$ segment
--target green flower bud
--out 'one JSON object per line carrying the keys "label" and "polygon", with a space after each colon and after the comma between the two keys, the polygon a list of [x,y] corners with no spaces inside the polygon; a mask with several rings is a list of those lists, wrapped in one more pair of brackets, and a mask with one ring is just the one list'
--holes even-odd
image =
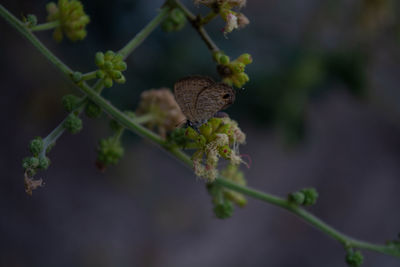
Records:
{"label": "green flower bud", "polygon": [[226,146],[219,147],[218,151],[221,156],[222,157],[226,159],[229,159],[232,152],[229,146],[228,145],[224,145]]}
{"label": "green flower bud", "polygon": [[72,79],[74,82],[78,82],[81,81],[82,77],[82,73],[80,72],[74,72],[72,75]]}
{"label": "green flower bud", "polygon": [[218,133],[223,133],[229,135],[227,136],[232,135],[231,125],[227,124],[224,124],[220,126],[217,130]]}
{"label": "green flower bud", "polygon": [[37,25],[37,17],[33,14],[28,14],[26,20],[26,22],[28,27],[32,27]]}
{"label": "green flower bud", "polygon": [[194,140],[196,140],[199,135],[198,132],[191,127],[187,127],[189,128],[186,128],[185,132],[185,136],[189,139]]}
{"label": "green flower bud", "polygon": [[109,71],[113,69],[114,67],[113,63],[110,61],[105,61],[104,65],[104,69]]}
{"label": "green flower bud", "polygon": [[99,79],[103,79],[105,77],[106,73],[105,72],[101,70],[97,70],[96,73],[96,77]]}
{"label": "green flower bud", "polygon": [[201,147],[203,147],[207,142],[206,138],[202,135],[198,135],[198,137],[196,139],[196,143]]}
{"label": "green flower bud", "polygon": [[48,168],[50,164],[50,159],[47,157],[41,157],[39,160],[39,164],[38,166],[39,168],[44,170],[48,169]]}
{"label": "green flower bud", "polygon": [[174,31],[175,27],[175,26],[174,22],[168,19],[165,19],[161,25],[162,30],[166,32],[170,32]]}
{"label": "green flower bud", "polygon": [[122,77],[122,73],[121,72],[116,70],[112,70],[111,72],[110,70],[111,77],[115,80],[117,80],[121,78]]}
{"label": "green flower bud", "polygon": [[34,169],[38,167],[40,162],[38,158],[36,157],[30,157],[29,160],[29,167]]}
{"label": "green flower bud", "polygon": [[123,56],[120,54],[115,54],[112,60],[113,63],[115,64],[123,61]]}
{"label": "green flower bud", "polygon": [[221,118],[213,118],[209,119],[208,123],[211,124],[212,130],[212,131],[216,131],[221,124],[222,122]]}
{"label": "green flower bud", "polygon": [[102,67],[103,66],[105,62],[104,55],[102,52],[97,52],[95,56],[95,63],[98,67]]}
{"label": "green flower bud", "polygon": [[101,116],[102,112],[102,111],[101,107],[94,103],[95,102],[90,101],[86,104],[85,111],[86,115],[90,118],[97,118]]}
{"label": "green flower bud", "polygon": [[114,69],[121,71],[125,71],[127,68],[127,64],[125,62],[121,61],[117,63],[116,63],[114,67],[116,68]]}
{"label": "green flower bud", "polygon": [[207,122],[207,123],[202,124],[199,128],[199,130],[202,135],[207,138],[211,135],[212,131],[212,126],[211,124]]}
{"label": "green flower bud", "polygon": [[299,205],[309,206],[315,204],[316,201],[318,197],[318,195],[317,191],[313,188],[306,188],[297,192],[291,193],[288,196],[288,200],[293,203]]}
{"label": "green flower bud", "polygon": [[246,65],[247,65],[253,62],[251,55],[247,53],[243,54],[237,58],[237,61],[241,62]]}
{"label": "green flower bud", "polygon": [[185,135],[186,129],[182,128],[176,128],[168,134],[168,141],[176,144],[180,147],[184,147],[187,143],[187,139]]}
{"label": "green flower bud", "polygon": [[313,188],[309,188],[301,190],[304,194],[304,198],[305,197],[303,205],[308,206],[315,204],[318,197],[318,192]]}
{"label": "green flower bud", "polygon": [[62,100],[62,104],[64,108],[67,112],[71,112],[72,111],[76,108],[80,101],[80,98],[74,95],[71,94],[63,96]]}
{"label": "green flower bud", "polygon": [[221,55],[219,58],[219,63],[225,65],[229,63],[230,63],[230,59],[229,57],[225,55]]}
{"label": "green flower bud", "polygon": [[71,133],[74,134],[78,133],[82,128],[82,120],[76,115],[72,113],[66,118],[66,119],[63,124],[64,128]]}
{"label": "green flower bud", "polygon": [[41,137],[36,137],[36,138],[32,140],[29,146],[29,149],[31,153],[35,156],[38,156],[41,151],[42,151],[43,147],[43,141]]}
{"label": "green flower bud", "polygon": [[214,210],[213,210],[217,218],[222,219],[226,219],[232,216],[233,214],[234,208],[232,202],[228,200],[226,200],[222,202],[224,203],[219,203],[215,205]]}
{"label": "green flower bud", "polygon": [[39,159],[36,157],[25,157],[22,162],[22,165],[23,169],[27,170],[28,169],[36,169],[39,165]]}
{"label": "green flower bud", "polygon": [[110,78],[105,78],[104,81],[104,86],[108,88],[111,88],[113,85],[113,80]]}
{"label": "green flower bud", "polygon": [[115,132],[121,131],[120,130],[124,127],[115,120],[113,119],[111,120],[109,125],[111,129]]}
{"label": "green flower bud", "polygon": [[47,21],[59,21],[59,26],[54,30],[53,37],[56,41],[62,41],[64,33],[71,41],[82,40],[86,36],[86,32],[85,27],[90,21],[89,17],[85,14],[81,2],[74,0],[69,1],[67,0],[59,0],[57,5],[54,3],[50,3],[46,6],[48,13]]}
{"label": "green flower bud", "polygon": [[97,151],[98,151],[97,162],[99,162],[106,166],[111,165],[115,165],[120,159],[123,155],[124,154],[124,150],[119,141],[112,137],[111,137],[107,139],[102,139],[99,141],[99,145]]}
{"label": "green flower bud", "polygon": [[358,267],[362,265],[363,261],[363,256],[360,251],[357,251],[349,250],[346,255],[345,259],[347,264],[352,267]]}
{"label": "green flower bud", "polygon": [[109,50],[105,53],[104,59],[107,61],[110,61],[114,58],[115,54],[113,51]]}
{"label": "green flower bud", "polygon": [[186,19],[185,15],[182,11],[182,10],[178,8],[174,8],[170,13],[170,17],[174,23],[178,24],[183,22],[184,23]]}
{"label": "green flower bud", "polygon": [[234,73],[240,73],[244,72],[245,66],[246,65],[240,62],[235,62],[237,63],[232,64],[232,68]]}
{"label": "green flower bud", "polygon": [[249,78],[247,74],[243,72],[242,73],[238,73],[236,76],[240,84],[241,83],[242,85],[249,81]]}
{"label": "green flower bud", "polygon": [[288,196],[288,200],[293,203],[298,205],[302,205],[304,202],[305,197],[303,193],[301,192],[293,192],[295,193],[290,193]]}
{"label": "green flower bud", "polygon": [[116,82],[122,84],[126,82],[126,79],[124,75],[122,73],[120,78],[115,80]]}

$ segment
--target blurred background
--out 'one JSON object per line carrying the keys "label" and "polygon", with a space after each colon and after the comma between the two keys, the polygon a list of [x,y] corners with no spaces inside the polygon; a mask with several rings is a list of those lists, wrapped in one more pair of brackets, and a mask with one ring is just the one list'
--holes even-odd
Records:
{"label": "blurred background", "polygon": [[[62,95],[69,93],[78,93],[62,74],[54,67],[27,41],[0,18],[0,52],[2,57],[0,112],[3,128],[1,132],[0,227],[0,266],[318,266],[345,266],[343,247],[284,210],[250,198],[247,207],[235,210],[234,216],[226,220],[216,220],[203,182],[198,180],[191,171],[152,144],[128,132],[123,138],[125,155],[118,165],[101,173],[95,166],[97,141],[111,134],[106,118],[94,120],[84,118],[84,130],[76,135],[64,134],[50,154],[52,164],[48,170],[37,175],[45,180],[45,187],[34,191],[32,198],[24,193],[21,159],[29,155],[27,145],[33,137],[47,135],[66,115],[61,104]],[[233,58],[247,51],[255,61],[246,68],[251,80],[237,95],[237,101],[228,111],[247,135],[247,143],[240,151],[252,157],[251,169],[243,168],[250,186],[281,196],[308,186],[315,187],[320,194],[317,204],[309,210],[339,230],[357,238],[379,243],[396,238],[400,228],[400,104],[399,78],[400,74],[400,33],[399,6],[395,0],[310,0],[304,1],[250,0],[242,11],[252,22],[244,29],[232,32],[226,39],[221,32],[224,22],[219,18],[206,27],[217,45]],[[128,58],[127,83],[105,90],[103,95],[121,109],[136,109],[141,92],[150,88],[171,87],[177,79],[192,74],[207,75],[218,78],[210,53],[195,31],[187,24],[181,32],[165,33],[158,29]],[[53,42],[50,32],[38,32],[39,38],[72,69],[87,72],[94,69],[94,55],[96,51],[118,50],[154,16],[163,0],[84,1],[85,10],[91,18],[86,39],[75,44],[65,40],[60,44]],[[47,1],[1,0],[2,4],[18,17],[32,13],[37,15],[40,23],[45,21]],[[372,252],[364,252],[366,266],[400,266],[400,260]],[[191,1],[182,1],[195,13],[204,13],[207,9],[195,7]]]}

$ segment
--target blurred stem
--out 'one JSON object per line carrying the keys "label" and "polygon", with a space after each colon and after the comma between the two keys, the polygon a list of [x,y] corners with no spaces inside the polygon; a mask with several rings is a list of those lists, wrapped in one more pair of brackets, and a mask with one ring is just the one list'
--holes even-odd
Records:
{"label": "blurred stem", "polygon": [[46,23],[36,25],[30,28],[31,31],[40,31],[49,30],[58,27],[60,24],[58,20],[56,21],[54,21]]}
{"label": "blurred stem", "polygon": [[220,50],[210,37],[203,27],[202,25],[202,21],[200,17],[197,17],[186,8],[181,2],[177,0],[173,0],[175,1],[172,1],[176,6],[182,10],[187,18],[198,33],[207,46],[210,51],[214,53],[220,51]]}
{"label": "blurred stem", "polygon": [[170,6],[164,6],[160,11],[158,15],[152,20],[138,33],[121,49],[118,53],[122,55],[125,60],[129,55],[129,54],[133,52],[135,48],[139,46],[147,37],[162,21],[167,15],[170,10]]}
{"label": "blurred stem", "polygon": [[72,70],[53,54],[37,39],[26,25],[13,15],[6,9],[0,4],[0,16],[1,16],[26,38],[43,54],[44,54],[49,61],[50,61],[64,73],[68,75],[72,73]]}
{"label": "blurred stem", "polygon": [[97,78],[96,73],[96,71],[91,71],[93,72],[90,72],[83,74],[81,80],[85,81],[95,79]]}
{"label": "blurred stem", "polygon": [[215,13],[212,9],[206,16],[201,19],[199,24],[202,25],[208,24],[211,21],[219,14]]}
{"label": "blurred stem", "polygon": [[[340,242],[343,246],[369,250],[386,254],[400,258],[400,251],[390,246],[378,245],[358,240],[350,237],[336,230],[304,209],[290,203],[285,199],[244,186],[235,183],[222,177],[216,179],[216,183],[232,190],[263,201],[283,208],[291,212],[304,220],[334,239]],[[101,107],[104,111],[129,130],[159,145],[168,151],[187,166],[193,169],[193,163],[189,156],[176,146],[172,146],[159,136],[151,131],[140,125],[139,122],[132,119],[115,107],[105,99],[99,95],[98,89],[89,87],[85,82],[75,84],[85,93],[87,97]],[[51,62],[70,78],[71,69],[53,55],[19,20],[12,15],[0,4],[0,15],[6,19],[9,23],[21,33]],[[63,131],[58,126],[49,136],[45,138],[45,142],[50,144],[60,136]],[[126,46],[121,50],[126,57],[138,45],[132,45],[132,41]],[[186,14],[189,19],[195,17],[189,13],[185,12],[184,8],[177,0],[176,2]],[[98,87],[102,87],[102,83],[98,83]],[[196,29],[202,28],[198,26]]]}

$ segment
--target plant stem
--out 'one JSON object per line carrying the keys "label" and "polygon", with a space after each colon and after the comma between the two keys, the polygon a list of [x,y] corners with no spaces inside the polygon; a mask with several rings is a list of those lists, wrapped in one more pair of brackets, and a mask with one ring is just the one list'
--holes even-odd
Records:
{"label": "plant stem", "polygon": [[[296,215],[339,242],[346,247],[352,247],[361,249],[365,249],[382,253],[397,257],[400,257],[400,251],[394,248],[388,246],[378,245],[354,239],[336,230],[307,211],[290,203],[286,200],[245,186],[239,185],[220,176],[215,182],[220,185],[235,191],[246,195],[283,208],[291,212]],[[189,156],[182,151],[177,146],[172,146],[159,136],[139,124],[142,119],[138,118],[138,122],[130,118],[125,114],[116,108],[106,100],[100,96],[98,90],[91,88],[84,82],[79,84],[79,88],[94,102],[121,124],[129,130],[161,146],[168,151],[187,166],[193,168],[193,163]],[[70,77],[71,70],[48,50],[19,20],[12,15],[0,4],[0,15],[4,17],[7,21],[23,35],[58,68],[65,74]],[[145,38],[138,34],[135,38],[140,41],[130,41],[129,44],[122,49],[123,55],[126,56]],[[45,138],[45,143],[50,144],[56,140],[63,132],[60,125]],[[185,12],[189,19],[194,16]],[[209,48],[213,51],[213,46],[208,43]],[[155,18],[161,19],[160,14]],[[147,29],[152,29],[156,26],[152,26]],[[177,1],[184,11],[183,6]],[[149,31],[144,36],[148,36]],[[103,83],[98,83],[100,87]]]}
{"label": "plant stem", "polygon": [[71,74],[72,70],[67,66],[59,59],[44,46],[32,33],[27,26],[14,16],[6,9],[0,4],[0,16],[1,16],[16,29],[34,45],[41,53],[45,55],[48,60],[50,61],[57,67],[65,74]]}
{"label": "plant stem", "polygon": [[125,60],[133,50],[141,44],[147,37],[162,21],[166,16],[170,10],[170,7],[166,6],[162,8],[161,9],[158,15],[152,20],[138,33],[120,50],[117,52],[122,55]]}
{"label": "plant stem", "polygon": [[196,30],[211,52],[217,52],[221,50],[217,47],[217,46],[209,36],[205,29],[203,28],[200,17],[197,17],[188,10],[180,1],[176,0],[175,1],[175,5],[182,10],[192,25]]}
{"label": "plant stem", "polygon": [[201,19],[199,24],[202,25],[208,24],[211,21],[219,14],[215,13],[212,9],[206,16]]}
{"label": "plant stem", "polygon": [[91,71],[93,72],[90,72],[83,74],[81,79],[84,81],[95,79],[97,78],[96,73],[96,71]]}
{"label": "plant stem", "polygon": [[58,20],[56,21],[54,21],[46,23],[36,25],[30,28],[31,31],[42,31],[52,29],[58,27],[60,24]]}

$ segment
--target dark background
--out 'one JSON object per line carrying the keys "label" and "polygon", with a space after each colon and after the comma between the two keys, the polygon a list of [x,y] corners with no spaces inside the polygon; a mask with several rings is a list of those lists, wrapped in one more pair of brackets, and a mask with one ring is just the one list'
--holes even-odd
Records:
{"label": "dark background", "polygon": [[[37,174],[44,178],[46,185],[29,197],[24,193],[21,160],[28,155],[27,145],[34,136],[46,136],[65,116],[60,99],[66,93],[77,92],[59,71],[2,19],[0,19],[1,83],[0,113],[2,126],[0,166],[2,170],[0,184],[0,266],[298,266],[345,266],[343,247],[287,212],[262,202],[250,199],[247,207],[236,210],[232,219],[216,220],[203,182],[198,180],[192,172],[153,145],[129,133],[124,136],[125,155],[118,165],[101,173],[94,167],[97,141],[110,134],[105,117],[96,120],[84,119],[84,130],[79,134],[62,136],[50,154],[52,163],[48,171]],[[228,111],[247,135],[247,143],[240,151],[252,157],[251,169],[243,168],[250,186],[282,196],[307,186],[316,187],[320,194],[317,205],[310,208],[312,212],[336,228],[357,238],[379,243],[396,238],[400,228],[399,202],[400,198],[400,113],[399,66],[400,52],[398,11],[394,0],[284,1],[249,0],[244,12],[252,22],[247,28],[231,33],[226,40],[220,32],[224,22],[219,18],[206,27],[217,44],[233,59],[246,51],[253,56],[255,62],[246,68],[251,80],[238,95],[236,103]],[[180,33],[165,33],[158,29],[128,58],[127,83],[105,90],[103,95],[121,109],[135,109],[141,92],[150,88],[171,87],[177,79],[190,74],[217,76],[210,54],[193,29],[188,24]],[[86,39],[74,44],[65,39],[60,45],[52,41],[50,32],[38,33],[39,38],[72,69],[86,72],[95,69],[93,58],[96,51],[118,50],[154,16],[162,1],[120,1],[84,1],[85,9],[91,18]],[[45,1],[2,0],[2,4],[17,16],[35,13],[42,23],[46,16]],[[399,266],[399,259],[371,252],[364,252],[366,266]],[[190,1],[184,1],[193,12],[205,12],[204,8],[196,9]]]}

